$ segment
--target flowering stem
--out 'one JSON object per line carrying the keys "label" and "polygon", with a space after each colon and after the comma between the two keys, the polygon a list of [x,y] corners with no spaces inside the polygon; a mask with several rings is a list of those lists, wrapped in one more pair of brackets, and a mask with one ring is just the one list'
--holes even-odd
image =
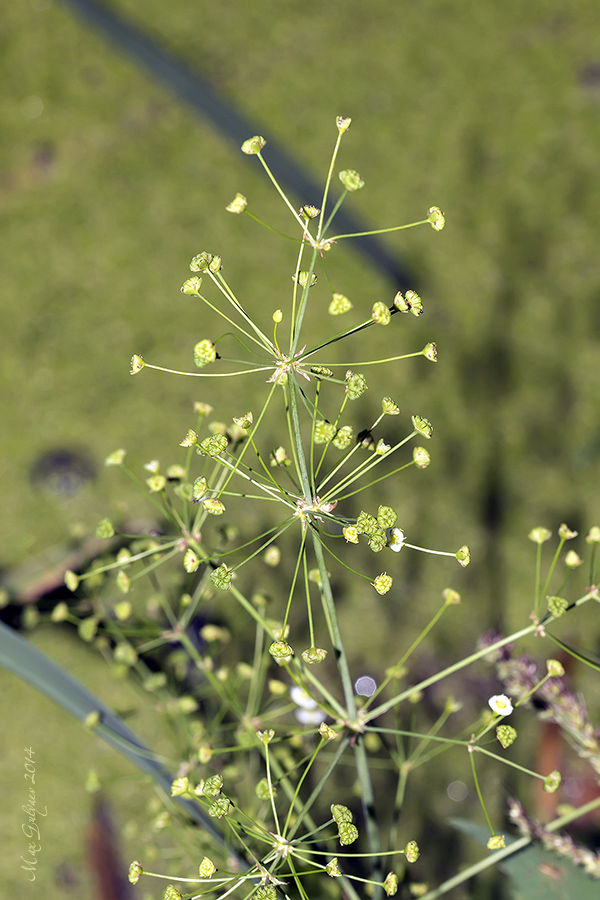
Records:
{"label": "flowering stem", "polygon": [[302,229],[304,236],[312,241],[312,237],[308,231],[307,225],[293,207],[289,201],[285,193],[278,183],[264,159],[261,152],[257,152],[257,156],[269,178],[286,205]]}
{"label": "flowering stem", "polygon": [[524,767],[506,758],[492,752],[479,745],[475,749],[479,752],[487,756],[503,763],[528,775],[544,781],[545,780],[545,776]]}
{"label": "flowering stem", "polygon": [[476,770],[473,748],[469,747],[469,753],[473,777],[476,790],[483,812],[491,832],[493,836],[495,833],[484,802]]}
{"label": "flowering stem", "polygon": [[[503,647],[537,631],[538,625],[534,624],[497,641],[493,644],[478,651],[404,691],[372,710],[365,721],[371,721],[413,694],[421,691],[451,674],[462,669],[476,661]],[[595,591],[590,591],[573,603],[572,607],[577,607],[597,597]],[[549,613],[542,622],[547,624],[557,618]]]}
{"label": "flowering stem", "polygon": [[338,241],[343,239],[381,234],[393,232],[410,228],[425,224],[430,224],[428,219],[403,225],[382,229],[378,229],[364,232],[348,234],[336,235],[328,239],[331,241]]}
{"label": "flowering stem", "polygon": [[[546,596],[551,578],[559,558],[560,553],[565,542],[565,537],[561,536],[552,562],[542,589],[539,599],[540,604],[545,596]],[[535,613],[539,615],[539,605]]]}
{"label": "flowering stem", "polygon": [[[435,614],[429,623],[425,627],[421,633],[413,642],[404,655],[393,667],[394,671],[400,669],[439,620],[450,604],[444,603]],[[365,705],[365,709],[368,709],[370,705],[375,699],[393,679],[394,675],[392,671],[382,682],[377,689],[369,699]]]}
{"label": "flowering stem", "polygon": [[335,214],[343,201],[346,191],[342,194],[323,228],[323,224],[326,206],[333,172],[340,145],[343,132],[339,131],[332,155],[325,184],[322,201],[317,232],[317,242],[321,239]]}
{"label": "flowering stem", "polygon": [[[421,900],[436,900],[454,888],[462,884],[481,872],[496,865],[504,859],[516,853],[533,842],[534,837],[530,835],[518,839],[510,843],[507,847],[498,850],[460,872],[431,891],[422,896]],[[554,832],[580,817],[584,816],[600,807],[600,796],[586,804],[559,817],[544,827],[547,831]]]}

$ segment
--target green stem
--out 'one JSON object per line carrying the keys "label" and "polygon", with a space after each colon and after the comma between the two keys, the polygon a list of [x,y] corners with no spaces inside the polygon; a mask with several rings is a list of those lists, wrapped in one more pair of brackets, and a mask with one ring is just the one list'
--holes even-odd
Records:
{"label": "green stem", "polygon": [[[506,645],[517,641],[521,638],[536,632],[538,625],[534,624],[497,641],[493,644],[478,651],[404,691],[372,710],[368,715],[366,721],[370,721],[378,717],[408,697],[442,680],[451,674],[460,670]],[[582,605],[595,597],[595,592],[591,591],[580,598],[572,605],[576,607]],[[546,625],[555,620],[554,616],[548,615],[544,621]]]}

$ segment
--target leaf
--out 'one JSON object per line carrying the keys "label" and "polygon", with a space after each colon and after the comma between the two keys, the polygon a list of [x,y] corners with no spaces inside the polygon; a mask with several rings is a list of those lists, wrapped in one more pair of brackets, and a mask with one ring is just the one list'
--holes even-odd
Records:
{"label": "leaf", "polygon": [[[569,859],[561,858],[533,842],[522,849],[502,858],[497,867],[509,878],[513,900],[581,900],[597,900],[599,893],[599,881],[589,876]],[[460,819],[450,819],[451,825],[472,837],[485,846],[489,837],[489,831],[483,826]],[[515,839],[506,836],[507,848],[516,843]]]}
{"label": "leaf", "polygon": [[[96,714],[99,723],[95,728],[96,734],[127,757],[143,772],[151,776],[166,794],[170,796],[173,777],[154,757],[154,753],[125,724],[123,720],[78,681],[27,641],[0,621],[0,665],[19,677],[84,723],[90,715]],[[192,820],[199,824],[221,847],[224,843],[224,837],[199,805],[184,798],[174,798]],[[237,861],[243,870],[247,868],[245,861],[236,855]],[[234,852],[228,847],[228,853]]]}

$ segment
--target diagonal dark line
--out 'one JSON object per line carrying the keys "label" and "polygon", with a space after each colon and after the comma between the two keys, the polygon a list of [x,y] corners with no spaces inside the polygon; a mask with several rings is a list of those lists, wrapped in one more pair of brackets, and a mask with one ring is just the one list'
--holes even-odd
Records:
{"label": "diagonal dark line", "polygon": [[[244,140],[259,132],[260,128],[219,95],[209,81],[169,54],[136,27],[123,19],[106,7],[91,0],[63,0],[74,12],[100,31],[115,45],[146,68],[155,80],[160,82],[209,121],[226,138],[238,148]],[[265,154],[265,158],[279,182],[297,195],[301,203],[318,203],[323,190],[306,175],[288,152],[269,138]],[[416,285],[396,255],[391,254],[376,236],[367,236],[353,239],[353,246],[389,277],[397,288],[403,290]],[[369,227],[342,209],[336,215],[336,232],[341,233],[354,233],[368,231]]]}

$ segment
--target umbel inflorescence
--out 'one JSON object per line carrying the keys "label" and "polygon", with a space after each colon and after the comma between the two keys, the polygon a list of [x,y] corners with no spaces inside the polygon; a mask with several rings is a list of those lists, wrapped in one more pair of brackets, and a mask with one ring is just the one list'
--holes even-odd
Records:
{"label": "umbel inflorescence", "polygon": [[[375,488],[408,468],[427,469],[433,425],[416,410],[403,411],[392,396],[382,397],[357,431],[351,409],[366,408],[367,368],[381,364],[392,372],[400,360],[423,356],[426,363],[438,361],[435,342],[409,353],[372,360],[367,349],[372,332],[423,314],[423,302],[414,289],[376,300],[345,330],[337,324],[361,304],[327,279],[327,260],[339,244],[359,235],[335,233],[335,215],[344,201],[365,184],[356,170],[340,170],[341,195],[329,201],[338,152],[351,119],[337,117],[337,135],[320,205],[294,208],[266,163],[264,138],[256,136],[243,143],[242,151],[258,160],[289,211],[295,231],[288,305],[270,307],[263,297],[257,310],[226,280],[220,255],[205,250],[195,255],[181,290],[188,302],[206,306],[224,321],[223,335],[197,334],[191,353],[195,369],[183,372],[155,365],[136,353],[131,360],[131,375],[149,369],[204,379],[254,378],[252,409],[230,409],[227,418],[212,419],[214,405],[206,400],[194,402],[195,422],[173,443],[177,461],[166,467],[154,459],[147,463],[142,485],[160,519],[150,535],[140,535],[82,576],[66,573],[71,590],[113,572],[123,599],[106,609],[96,598],[89,601],[94,612],[80,623],[81,636],[91,641],[103,627],[114,643],[114,662],[135,672],[171,723],[180,716],[177,773],[170,796],[193,802],[206,831],[193,834],[197,875],[169,876],[194,897],[214,893],[271,900],[277,897],[363,897],[366,886],[373,896],[394,895],[400,882],[416,881],[404,863],[415,863],[420,855],[410,823],[401,816],[409,777],[445,750],[464,754],[472,772],[472,788],[489,827],[488,850],[506,852],[506,838],[493,827],[477,772],[483,761],[503,762],[540,781],[548,794],[560,789],[560,772],[539,773],[508,759],[517,740],[516,722],[532,695],[556,694],[561,663],[551,658],[546,676],[519,692],[510,666],[498,671],[504,693],[489,692],[487,704],[448,697],[433,723],[419,705],[427,689],[474,663],[498,657],[511,640],[530,635],[543,640],[549,627],[568,610],[599,596],[593,586],[574,604],[548,593],[559,550],[541,586],[539,554],[532,623],[508,638],[492,637],[471,655],[424,677],[410,672],[414,654],[445,613],[461,604],[460,593],[449,587],[442,592],[442,604],[413,640],[400,635],[398,657],[379,661],[379,678],[354,679],[338,614],[348,577],[362,579],[376,595],[393,597],[394,577],[408,550],[453,558],[463,567],[470,563],[469,547],[445,552],[412,544],[402,522],[402,511],[370,500]],[[232,511],[239,505],[270,510],[260,533],[245,534]],[[271,602],[252,573],[258,559],[282,573]],[[445,215],[434,205],[420,221],[378,230],[386,233],[425,224],[440,232]],[[361,358],[339,363],[330,351],[360,334]],[[312,342],[304,337],[312,316],[332,323],[331,333]],[[239,192],[225,209],[258,220],[246,197]],[[127,465],[125,450],[116,450],[105,461],[137,478]],[[103,519],[96,534],[109,541],[119,537],[111,520]],[[134,884],[143,874],[164,878],[135,861],[129,875]],[[165,653],[164,671],[152,672],[149,662],[160,651]],[[470,711],[450,738],[447,724],[460,716],[464,705]],[[386,425],[404,423],[401,437],[387,438]],[[576,533],[561,525],[559,548]],[[170,883],[163,896],[176,900],[182,893]],[[280,542],[295,548],[282,565]],[[172,812],[157,817],[156,829],[170,824]],[[326,282],[328,317],[323,317],[322,282]],[[414,883],[412,893],[430,897],[424,884]],[[356,544],[371,551],[367,568]],[[163,585],[159,578],[162,565],[171,573]],[[149,596],[141,589],[145,578],[153,586]],[[591,561],[590,585],[597,573]]]}

